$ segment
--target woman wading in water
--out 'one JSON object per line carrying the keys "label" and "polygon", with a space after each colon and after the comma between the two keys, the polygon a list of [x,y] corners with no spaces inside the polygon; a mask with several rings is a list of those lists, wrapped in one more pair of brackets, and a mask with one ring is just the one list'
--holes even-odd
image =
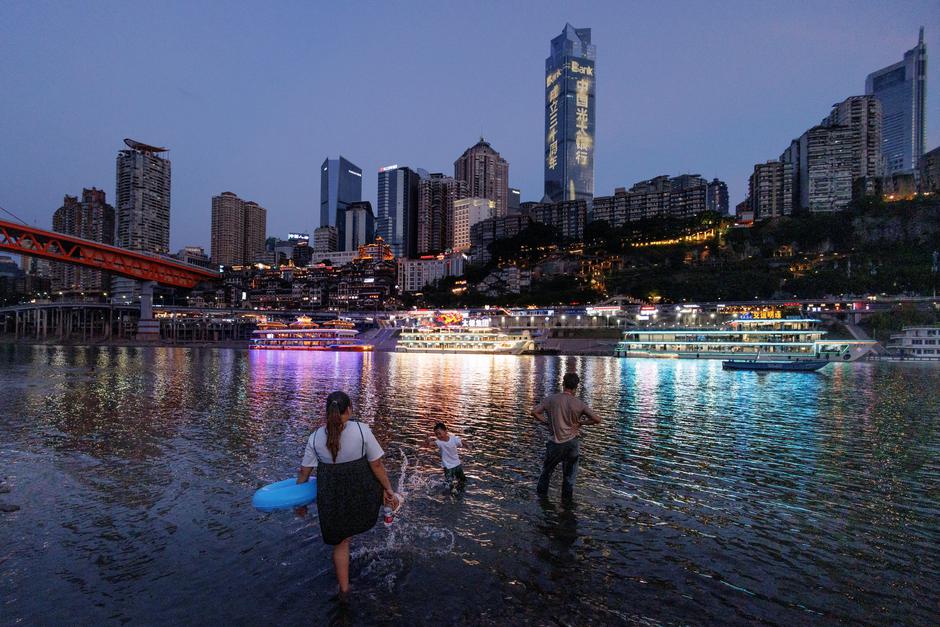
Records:
{"label": "woman wading in water", "polygon": [[[384,454],[368,425],[350,420],[352,409],[348,395],[341,391],[335,391],[328,396],[326,402],[326,426],[316,430],[308,439],[297,483],[307,482],[315,468],[317,480],[317,505],[322,536],[325,543],[333,546],[333,561],[341,595],[345,595],[349,588],[350,537],[370,530],[376,523],[383,500],[394,509],[399,505],[381,460]],[[306,515],[306,507],[298,508],[298,515]]]}

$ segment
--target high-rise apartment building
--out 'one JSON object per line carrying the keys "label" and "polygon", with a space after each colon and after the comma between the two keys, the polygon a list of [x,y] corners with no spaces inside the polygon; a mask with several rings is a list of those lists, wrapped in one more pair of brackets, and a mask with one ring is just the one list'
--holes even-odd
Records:
{"label": "high-rise apartment building", "polygon": [[171,161],[158,155],[167,152],[166,148],[152,146],[128,139],[124,139],[128,149],[119,152],[116,164],[116,244],[126,249],[160,255],[169,254],[171,167]]}
{"label": "high-rise apartment building", "polygon": [[490,261],[492,257],[489,247],[496,240],[514,237],[527,228],[532,223],[529,215],[511,215],[503,217],[490,218],[474,224],[470,229],[472,262],[476,264],[484,264]]}
{"label": "high-rise apartment building", "polygon": [[341,250],[348,251],[358,250],[360,246],[372,243],[375,237],[373,208],[370,202],[365,201],[351,203],[341,210],[339,219],[341,222],[338,230],[341,238]]}
{"label": "high-rise apartment building", "polygon": [[320,216],[320,226],[338,226],[339,212],[352,202],[362,201],[362,170],[357,166],[340,155],[338,159],[325,159],[321,165]]}
{"label": "high-rise apartment building", "polygon": [[333,252],[338,250],[338,232],[335,226],[321,226],[314,230],[314,237],[313,250],[315,254],[322,253]]}
{"label": "high-rise apartment building", "polygon": [[716,178],[715,178],[707,184],[706,195],[706,210],[717,213],[721,215],[729,215],[729,200],[728,191],[726,183]]}
{"label": "high-rise apartment building", "polygon": [[780,162],[785,164],[789,167],[784,171],[789,173],[790,179],[789,184],[791,191],[791,211],[796,212],[803,208],[801,197],[801,174],[800,151],[800,140],[798,138],[791,141],[790,145],[783,152],[779,158]]}
{"label": "high-rise apartment building", "polygon": [[800,207],[813,212],[829,212],[842,210],[853,199],[853,167],[855,163],[853,147],[853,130],[847,126],[827,126],[819,125],[808,130],[799,138],[799,163]]}
{"label": "high-rise apartment building", "polygon": [[466,198],[454,201],[453,222],[453,251],[468,251],[471,247],[470,230],[473,225],[483,220],[498,216],[495,201],[485,198]]}
{"label": "high-rise apartment building", "polygon": [[398,263],[398,276],[402,292],[417,292],[447,277],[463,275],[467,256],[461,252],[451,252],[449,253],[423,257],[419,259],[400,259]]}
{"label": "high-rise apartment building", "polygon": [[577,29],[567,23],[561,34],[552,40],[550,54],[546,61],[545,86],[545,173],[544,194],[553,202],[579,199],[590,203],[594,194],[595,87],[595,71],[596,49],[591,42],[591,28]]}
{"label": "high-rise apartment building", "polygon": [[259,260],[265,253],[266,227],[266,210],[255,202],[243,200],[233,193],[228,191],[212,198],[211,219],[211,258],[214,264],[228,266],[249,264]]}
{"label": "high-rise apartment building", "polygon": [[[171,162],[160,155],[169,149],[149,145],[130,139],[124,139],[128,149],[119,151],[116,162],[116,180],[115,209],[116,229],[115,244],[126,249],[150,254],[169,255],[171,168]],[[133,279],[114,276],[111,282],[111,292],[115,298],[126,301],[135,299],[140,292],[139,283]]]}
{"label": "high-rise apartment building", "polygon": [[468,193],[471,197],[488,199],[495,202],[497,216],[503,216],[508,214],[509,201],[509,164],[494,148],[481,137],[479,142],[465,151],[454,163],[455,180],[466,182]]}
{"label": "high-rise apartment building", "polygon": [[454,201],[468,197],[468,192],[466,183],[439,173],[434,173],[419,181],[416,250],[417,255],[436,254],[451,249],[453,245],[453,221]]}
{"label": "high-rise apartment building", "polygon": [[613,196],[595,198],[593,204],[593,221],[606,221],[610,226],[618,227],[628,222],[667,218],[686,219],[702,213],[708,210],[707,199],[709,185],[699,174],[685,174],[674,177],[664,175],[636,183],[628,190],[617,188]]}
{"label": "high-rise apartment building", "polygon": [[421,174],[407,167],[391,165],[379,169],[378,178],[376,232],[391,248],[395,257],[417,257],[417,232],[418,186]]}
{"label": "high-rise apartment building", "polygon": [[901,61],[869,74],[866,79],[865,94],[874,96],[880,101],[882,110],[882,152],[884,160],[884,174],[889,175],[898,172],[911,172],[915,170],[926,146],[926,71],[927,57],[923,26],[921,27],[917,45],[905,53]]}
{"label": "high-rise apartment building", "polygon": [[754,220],[761,220],[788,215],[792,214],[792,204],[793,196],[791,186],[793,178],[790,171],[791,165],[774,159],[762,164],[756,164],[752,174],[749,179],[749,207],[754,213]]}
{"label": "high-rise apartment building", "polygon": [[529,218],[534,222],[542,223],[555,229],[563,240],[574,241],[580,241],[583,237],[587,219],[587,202],[583,200],[571,200],[554,203],[536,203],[525,210]]}
{"label": "high-rise apartment building", "polygon": [[245,239],[245,260],[249,263],[259,260],[265,254],[266,226],[266,209],[255,202],[251,201],[246,201],[244,206],[245,212],[245,217],[244,221],[245,227],[244,235]]}
{"label": "high-rise apartment building", "polygon": [[831,113],[823,121],[823,125],[848,127],[852,130],[851,147],[853,154],[852,176],[855,189],[862,195],[872,195],[876,193],[878,177],[882,176],[882,107],[876,96],[853,96],[833,106]]}
{"label": "high-rise apartment building", "polygon": [[[65,195],[62,206],[53,213],[53,231],[60,233],[107,244],[114,244],[115,218],[115,209],[106,203],[105,192],[94,188],[86,189],[82,192],[81,198]],[[108,292],[110,285],[110,276],[102,271],[65,263],[51,262],[52,288],[57,291]]]}

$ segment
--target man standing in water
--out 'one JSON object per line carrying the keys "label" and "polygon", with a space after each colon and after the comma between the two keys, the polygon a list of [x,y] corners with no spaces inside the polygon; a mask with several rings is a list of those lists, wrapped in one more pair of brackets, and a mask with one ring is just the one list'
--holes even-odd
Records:
{"label": "man standing in water", "polygon": [[563,391],[547,397],[532,410],[532,416],[540,422],[551,425],[552,434],[546,445],[546,452],[542,470],[537,487],[537,493],[542,498],[547,497],[550,479],[555,468],[559,463],[563,464],[562,500],[566,507],[573,505],[573,490],[578,468],[580,447],[580,428],[584,425],[595,425],[601,423],[600,417],[586,404],[574,395],[581,380],[576,373],[568,373],[563,376]]}

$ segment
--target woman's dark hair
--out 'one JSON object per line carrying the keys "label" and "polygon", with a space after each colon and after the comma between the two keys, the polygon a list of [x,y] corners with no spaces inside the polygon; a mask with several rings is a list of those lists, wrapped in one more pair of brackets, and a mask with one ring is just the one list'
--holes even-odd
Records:
{"label": "woman's dark hair", "polygon": [[446,431],[446,427],[444,423],[442,422],[437,422],[434,426],[434,431],[441,430]]}
{"label": "woman's dark hair", "polygon": [[341,416],[351,405],[351,401],[347,394],[341,391],[334,391],[326,398],[326,419],[327,447],[335,461],[340,448],[340,437],[344,427]]}

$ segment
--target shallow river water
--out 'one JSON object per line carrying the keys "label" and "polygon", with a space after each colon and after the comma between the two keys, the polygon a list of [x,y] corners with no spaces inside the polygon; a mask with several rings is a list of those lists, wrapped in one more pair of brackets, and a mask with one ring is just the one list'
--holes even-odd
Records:
{"label": "shallow river water", "polygon": [[[7,624],[297,624],[629,624],[633,623],[936,624],[940,621],[940,368],[922,365],[834,364],[817,374],[722,372],[720,363],[589,357],[298,353],[286,354],[204,349],[0,347],[0,510],[0,534],[0,623]],[[353,539],[352,602],[337,604],[329,550],[320,539],[315,507],[304,520],[289,512],[259,513],[249,505],[259,486],[295,475],[307,435],[321,422],[323,398],[335,388],[350,392],[357,417],[370,423],[386,451],[387,468],[406,500],[399,519]],[[527,416],[533,403],[556,388],[566,370],[582,375],[582,395],[606,421],[585,431],[575,510],[559,507],[560,467],[552,484],[552,505],[540,504],[533,493],[547,432]],[[438,454],[425,439],[440,418],[472,446],[462,457],[469,481],[462,496],[445,493]]]}

